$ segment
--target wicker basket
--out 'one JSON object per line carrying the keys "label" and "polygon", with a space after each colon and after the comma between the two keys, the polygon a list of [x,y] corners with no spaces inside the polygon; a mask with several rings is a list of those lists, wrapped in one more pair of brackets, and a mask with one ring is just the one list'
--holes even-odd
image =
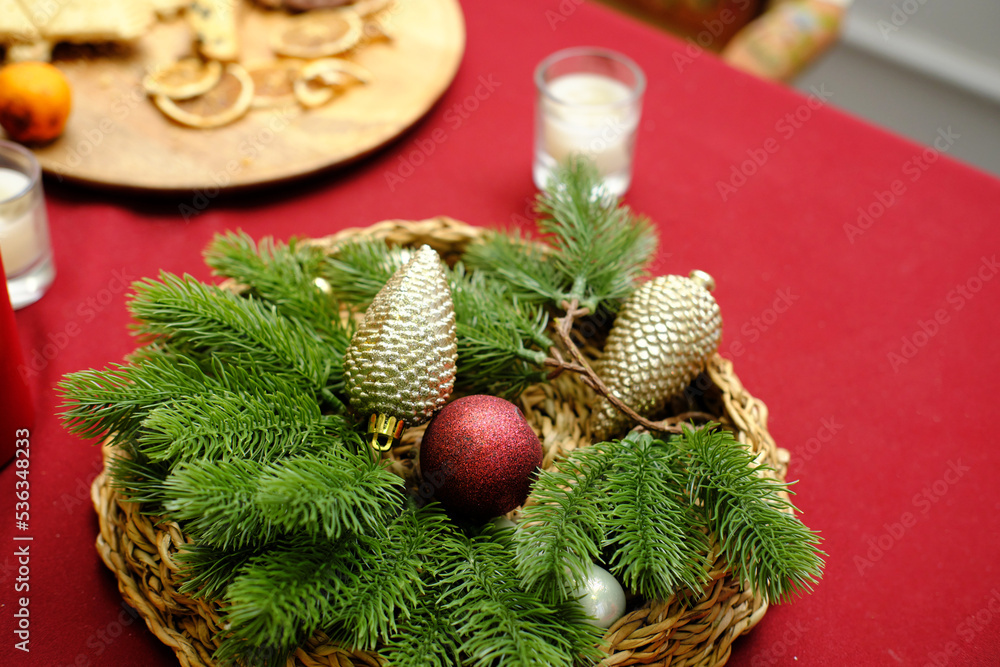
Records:
{"label": "wicker basket", "polygon": [[[117,577],[120,590],[127,602],[136,608],[154,634],[175,652],[182,666],[210,667],[221,622],[218,606],[190,598],[177,590],[177,550],[189,541],[178,524],[141,513],[139,505],[127,502],[110,486],[104,472],[93,482],[92,495],[101,528],[96,545],[103,560]],[[601,662],[602,667],[633,665],[714,666],[727,662],[734,639],[754,627],[764,614],[768,605],[728,574],[725,561],[715,553],[710,582],[699,600],[673,597],[662,601],[648,601],[623,617],[607,631],[608,656]],[[729,361],[715,355],[696,385],[711,413],[736,433],[739,440],[783,479],[787,468],[788,452],[777,448],[766,429],[767,407],[744,390]],[[568,450],[591,443],[587,426],[589,389],[566,373],[552,383],[532,387],[519,398],[522,409],[543,443],[546,467]],[[385,239],[395,244],[414,246],[427,242],[447,260],[456,258],[482,230],[447,218],[436,218],[419,222],[387,221],[367,228],[349,230],[314,242],[330,249],[347,239],[365,236]],[[376,654],[348,650],[330,643],[320,634],[296,651],[287,664],[291,667],[321,667],[387,664]],[[418,443],[423,429],[411,429],[394,455],[399,472],[412,480],[416,472],[411,450]],[[115,453],[112,442],[105,445],[105,458]]]}

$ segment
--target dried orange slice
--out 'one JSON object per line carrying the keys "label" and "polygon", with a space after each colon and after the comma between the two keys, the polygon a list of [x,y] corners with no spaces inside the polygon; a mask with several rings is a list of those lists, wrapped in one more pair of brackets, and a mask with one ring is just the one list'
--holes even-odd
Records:
{"label": "dried orange slice", "polygon": [[223,73],[221,62],[213,61],[204,62],[198,58],[190,57],[171,64],[159,67],[148,73],[143,79],[142,84],[147,93],[151,95],[162,95],[174,99],[186,99],[203,94],[217,85]]}
{"label": "dried orange slice", "polygon": [[283,28],[273,34],[272,47],[276,53],[287,56],[308,59],[327,57],[342,53],[354,47],[361,39],[363,32],[363,21],[357,13],[348,9],[314,10],[289,19]]}
{"label": "dried orange slice", "polygon": [[294,86],[300,75],[301,65],[289,62],[274,62],[254,66],[246,68],[254,84],[253,108],[267,108],[294,103],[296,99]]}
{"label": "dried orange slice", "polygon": [[250,108],[254,94],[253,80],[244,68],[236,64],[229,64],[225,68],[216,86],[201,95],[184,100],[176,100],[163,95],[155,95],[152,100],[162,112],[173,120],[188,126],[203,129],[219,127],[230,123],[242,117]]}
{"label": "dried orange slice", "polygon": [[339,92],[341,88],[354,82],[367,83],[372,79],[370,72],[356,63],[336,58],[326,58],[314,61],[302,68],[301,75],[294,85],[295,96],[302,105],[307,108],[315,108],[328,102]]}
{"label": "dried orange slice", "polygon": [[308,109],[316,108],[325,104],[331,100],[338,92],[335,87],[320,80],[316,79],[310,79],[300,78],[294,82],[294,93],[295,97],[302,106]]}
{"label": "dried orange slice", "polygon": [[372,82],[372,74],[364,67],[348,60],[337,58],[323,58],[310,63],[302,68],[301,77],[308,79],[318,79],[330,85],[345,85],[353,80],[365,84]]}

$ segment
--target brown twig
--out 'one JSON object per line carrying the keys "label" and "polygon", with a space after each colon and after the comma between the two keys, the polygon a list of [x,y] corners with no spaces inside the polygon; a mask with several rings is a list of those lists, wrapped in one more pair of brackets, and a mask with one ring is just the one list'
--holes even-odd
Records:
{"label": "brown twig", "polygon": [[711,415],[699,412],[688,412],[657,422],[646,419],[637,413],[612,392],[592,368],[572,338],[572,328],[576,318],[590,313],[588,307],[580,308],[578,299],[565,301],[560,305],[565,311],[565,316],[557,319],[556,332],[562,345],[571,357],[573,361],[568,361],[563,358],[560,349],[553,347],[550,351],[550,356],[545,360],[545,364],[554,368],[548,378],[553,379],[566,370],[579,374],[583,382],[608,400],[615,408],[646,429],[659,432],[682,433],[681,422],[694,418],[712,419]]}

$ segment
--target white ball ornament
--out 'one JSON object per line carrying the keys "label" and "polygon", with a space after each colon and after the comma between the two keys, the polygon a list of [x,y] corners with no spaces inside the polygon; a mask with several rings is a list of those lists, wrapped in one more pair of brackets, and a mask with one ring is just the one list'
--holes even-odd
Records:
{"label": "white ball ornament", "polygon": [[591,563],[584,580],[571,596],[577,598],[588,618],[588,622],[600,628],[607,629],[624,614],[626,602],[625,593],[622,587],[610,573],[596,564]]}

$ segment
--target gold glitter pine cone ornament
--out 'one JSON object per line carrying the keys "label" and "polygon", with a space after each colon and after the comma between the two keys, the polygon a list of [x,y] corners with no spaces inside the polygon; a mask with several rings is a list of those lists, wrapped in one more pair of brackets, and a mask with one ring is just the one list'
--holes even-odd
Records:
{"label": "gold glitter pine cone ornament", "polygon": [[[715,285],[711,276],[701,271],[692,271],[689,277],[670,275],[655,278],[639,286],[619,311],[600,358],[594,362],[593,369],[615,395],[643,417],[651,417],[664,408],[670,398],[678,394],[704,369],[708,359],[717,349],[721,336],[721,316],[719,307],[711,293]],[[614,407],[606,398],[598,396],[592,419],[593,439],[599,441],[619,436],[631,426],[630,419]]]}
{"label": "gold glitter pine cone ornament", "polygon": [[345,383],[353,411],[370,416],[369,429],[370,444],[377,451],[387,451],[398,440],[404,426],[418,425],[428,421],[446,402],[454,386],[457,356],[456,328],[453,304],[442,260],[430,246],[424,244],[391,278],[372,301],[344,356]]}

